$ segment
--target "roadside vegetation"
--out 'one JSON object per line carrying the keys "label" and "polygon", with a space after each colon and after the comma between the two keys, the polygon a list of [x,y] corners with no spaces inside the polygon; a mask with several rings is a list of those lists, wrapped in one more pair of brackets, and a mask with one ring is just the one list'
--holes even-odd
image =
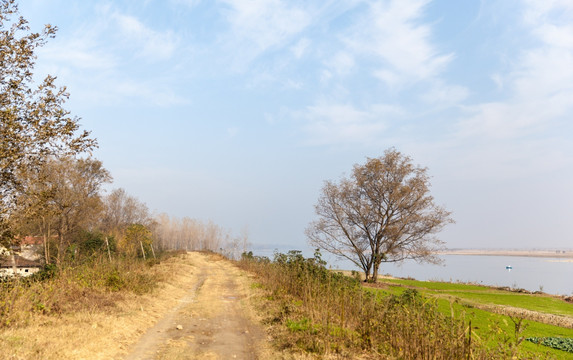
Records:
{"label": "roadside vegetation", "polygon": [[[535,353],[548,351],[549,347],[543,347],[535,344],[546,341],[547,346],[554,344],[570,344],[573,339],[573,305],[561,297],[541,293],[531,294],[521,292],[517,289],[513,291],[498,289],[480,285],[423,281],[404,279],[382,278],[377,286],[369,285],[368,291],[375,291],[394,296],[413,289],[428,297],[434,298],[439,308],[444,314],[452,311],[458,316],[462,315],[476,327],[476,332],[481,336],[485,329],[490,329],[492,323],[497,324],[502,333],[507,334],[515,331],[514,319],[522,319],[522,337],[526,339],[520,346],[523,350]],[[549,346],[563,351],[549,351],[548,354],[555,358],[569,359],[573,357],[573,352],[566,350],[568,346],[556,346]],[[500,341],[500,337],[495,337],[490,340],[490,347]]]}
{"label": "roadside vegetation", "polygon": [[98,256],[91,256],[57,267],[55,265],[47,266],[41,271],[29,277],[24,278],[20,277],[4,278],[0,283],[0,328],[10,328],[26,326],[38,316],[58,317],[64,314],[77,313],[84,311],[102,311],[112,309],[118,300],[131,293],[139,295],[151,292],[162,278],[152,267],[174,253],[162,253],[159,258],[145,261],[141,259],[124,257],[115,257],[110,261],[104,252]]}
{"label": "roadside vegetation", "polygon": [[[274,260],[245,253],[239,263],[241,267],[256,274],[256,286],[263,290],[262,307],[265,313],[265,321],[269,325],[277,348],[296,353],[311,354],[318,358],[340,357],[345,358],[391,358],[412,359],[427,358],[450,359],[507,359],[516,358],[545,359],[549,358],[562,359],[572,358],[570,353],[539,345],[525,338],[573,338],[573,330],[479,309],[458,299],[440,297],[427,288],[391,283],[379,288],[365,287],[358,277],[349,276],[327,270],[317,251],[314,258],[304,258],[300,252],[293,251],[286,254],[276,254]],[[453,284],[455,291],[464,290],[462,284]],[[447,288],[443,283],[436,286]],[[554,309],[563,309],[559,304]]]}
{"label": "roadside vegetation", "polygon": [[82,260],[60,269],[48,277],[16,278],[0,284],[3,309],[2,325],[0,329],[0,346],[2,350],[2,359],[36,360],[55,359],[118,359],[123,357],[144,331],[155,324],[166,313],[173,308],[197,281],[193,257],[185,252],[166,252],[157,255],[157,260],[145,260],[138,258],[112,257],[112,262],[105,256]]}

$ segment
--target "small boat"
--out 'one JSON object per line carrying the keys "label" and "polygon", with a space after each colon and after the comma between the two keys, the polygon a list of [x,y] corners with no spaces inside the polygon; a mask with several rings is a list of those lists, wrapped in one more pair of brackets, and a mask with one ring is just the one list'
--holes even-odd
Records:
{"label": "small boat", "polygon": [[508,270],[512,270],[512,266],[511,265],[507,265],[505,268]]}

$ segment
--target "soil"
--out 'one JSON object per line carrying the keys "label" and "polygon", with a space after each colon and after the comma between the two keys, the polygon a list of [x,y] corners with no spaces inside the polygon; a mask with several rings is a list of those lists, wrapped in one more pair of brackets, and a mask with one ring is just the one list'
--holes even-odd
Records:
{"label": "soil", "polygon": [[559,250],[561,251],[553,250],[511,250],[489,249],[451,249],[439,252],[442,255],[467,255],[500,256],[507,256],[530,257],[556,258],[560,258],[564,261],[568,262],[573,261],[573,250]]}
{"label": "soil", "polygon": [[142,335],[137,343],[130,347],[126,360],[145,359],[255,359],[266,358],[263,354],[266,348],[264,331],[257,323],[248,301],[248,289],[246,275],[227,261],[222,261],[215,255],[192,253],[192,257],[194,269],[195,279],[187,292],[179,302]]}

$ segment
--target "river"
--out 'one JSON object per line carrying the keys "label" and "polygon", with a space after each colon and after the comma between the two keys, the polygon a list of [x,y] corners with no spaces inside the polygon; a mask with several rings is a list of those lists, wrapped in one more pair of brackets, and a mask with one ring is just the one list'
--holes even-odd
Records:
{"label": "river", "polygon": [[[424,264],[419,264],[414,261],[405,261],[401,263],[382,263],[379,272],[381,274],[404,278],[410,277],[419,280],[426,280],[452,282],[460,282],[525,289],[529,291],[542,291],[549,294],[573,296],[573,258],[565,258],[504,256],[470,255],[441,255],[440,258],[444,261],[442,265]],[[328,263],[328,268],[344,270],[360,270],[353,263],[347,260],[341,260],[322,251],[323,257]],[[261,256],[266,256],[272,259],[275,251],[286,253],[289,249],[285,247],[278,250],[264,249],[255,249],[254,254]],[[304,257],[313,257],[312,249],[303,249]],[[511,266],[512,270],[507,270],[505,266]]]}
{"label": "river", "polygon": [[[443,265],[419,264],[414,261],[406,261],[401,264],[391,263],[382,263],[379,274],[386,274],[396,277],[409,277],[419,280],[425,280],[455,282],[469,282],[478,284],[498,286],[507,286],[513,288],[520,288],[532,291],[542,291],[549,294],[568,295],[573,295],[573,259],[506,256],[458,255],[440,255],[444,261]],[[357,269],[351,262],[329,258],[329,264],[332,268],[345,269]],[[505,266],[511,266],[512,270],[507,270]]]}

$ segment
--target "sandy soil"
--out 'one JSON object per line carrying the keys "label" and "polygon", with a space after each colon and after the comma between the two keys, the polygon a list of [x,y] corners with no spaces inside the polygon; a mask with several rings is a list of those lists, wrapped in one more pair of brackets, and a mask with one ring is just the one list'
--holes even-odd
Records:
{"label": "sandy soil", "polygon": [[509,256],[532,257],[559,258],[568,259],[573,259],[573,251],[569,250],[568,251],[538,250],[510,250],[488,249],[454,249],[450,250],[441,251],[440,254],[447,255],[473,255],[496,256]]}
{"label": "sandy soil", "polygon": [[185,296],[163,317],[141,337],[137,343],[132,346],[125,360],[153,359],[257,359],[263,355],[259,350],[264,348],[264,331],[255,323],[253,315],[247,303],[247,289],[245,285],[245,275],[227,261],[221,261],[214,256],[191,254],[196,271],[196,280]]}
{"label": "sandy soil", "polygon": [[109,311],[93,310],[55,316],[37,316],[28,326],[0,329],[0,359],[119,359],[256,359],[281,358],[272,353],[252,305],[253,290],[249,276],[229,262],[212,255],[197,253],[188,254],[169,259],[150,269],[160,274],[165,280],[153,293],[140,296],[126,294]]}

